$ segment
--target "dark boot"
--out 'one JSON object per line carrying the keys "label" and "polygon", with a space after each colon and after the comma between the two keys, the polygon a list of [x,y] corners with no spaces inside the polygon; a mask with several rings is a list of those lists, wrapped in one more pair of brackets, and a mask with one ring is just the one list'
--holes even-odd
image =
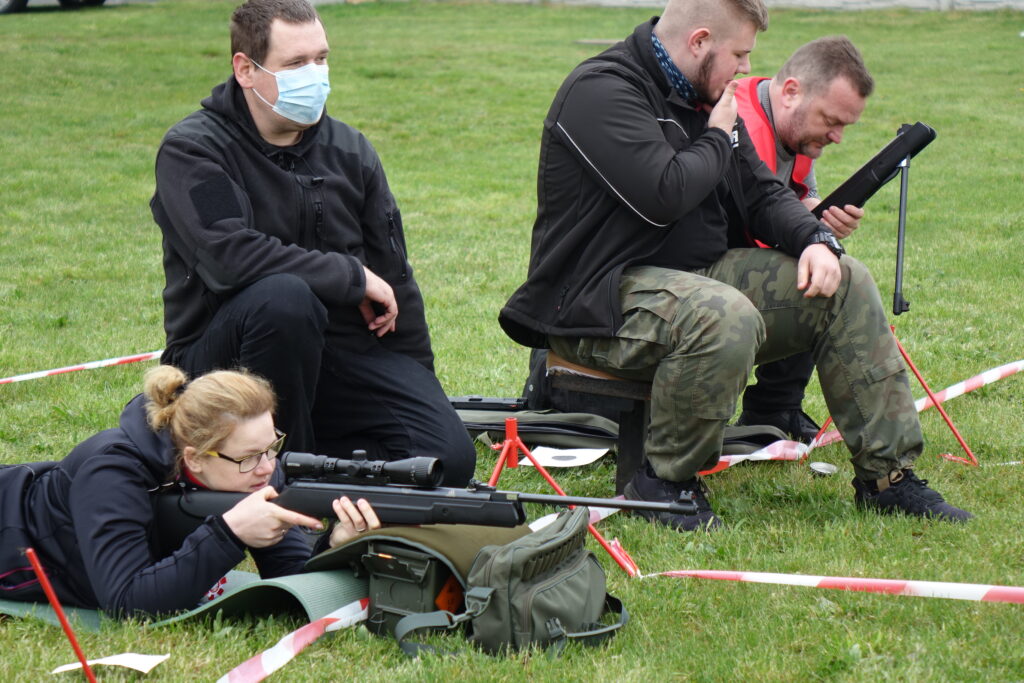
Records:
{"label": "dark boot", "polygon": [[696,512],[688,514],[677,514],[669,512],[641,511],[632,512],[651,521],[662,523],[679,531],[710,530],[721,526],[721,521],[714,513],[705,495],[704,486],[697,477],[681,482],[672,482],[658,478],[651,468],[649,463],[645,463],[634,475],[623,491],[626,499],[662,502],[673,502],[681,499],[693,501],[697,506]]}
{"label": "dark boot", "polygon": [[852,484],[855,490],[855,503],[862,508],[870,508],[884,514],[897,512],[924,517],[932,517],[945,521],[962,522],[972,518],[972,514],[947,503],[939,493],[928,487],[928,481],[919,479],[910,468],[896,471],[876,481],[853,480]]}

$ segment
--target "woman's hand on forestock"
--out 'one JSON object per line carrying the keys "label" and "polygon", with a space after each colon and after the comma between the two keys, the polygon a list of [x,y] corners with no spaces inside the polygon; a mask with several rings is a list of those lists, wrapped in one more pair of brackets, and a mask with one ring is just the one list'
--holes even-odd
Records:
{"label": "woman's hand on forestock", "polygon": [[359,534],[369,530],[381,528],[381,524],[371,505],[364,499],[360,499],[354,504],[347,496],[343,496],[333,501],[332,505],[339,520],[332,531],[330,541],[330,547],[336,547],[345,543]]}
{"label": "woman's hand on forestock", "polygon": [[293,526],[305,526],[319,531],[324,527],[319,520],[284,508],[271,502],[278,494],[273,487],[267,486],[249,495],[223,514],[224,521],[235,535],[248,547],[261,548],[277,544]]}

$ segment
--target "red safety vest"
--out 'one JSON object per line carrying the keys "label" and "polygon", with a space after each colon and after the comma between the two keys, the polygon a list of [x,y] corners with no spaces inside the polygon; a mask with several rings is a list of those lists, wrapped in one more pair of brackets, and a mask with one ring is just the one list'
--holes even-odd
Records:
{"label": "red safety vest", "polygon": [[[757,92],[757,87],[760,82],[771,79],[765,78],[752,77],[741,79],[735,95],[739,113],[752,140],[758,155],[774,174],[777,168],[776,143],[775,131],[760,103]],[[811,171],[813,160],[806,156],[797,153],[791,177],[793,185],[799,199],[803,199],[808,194],[809,188],[803,182]]]}

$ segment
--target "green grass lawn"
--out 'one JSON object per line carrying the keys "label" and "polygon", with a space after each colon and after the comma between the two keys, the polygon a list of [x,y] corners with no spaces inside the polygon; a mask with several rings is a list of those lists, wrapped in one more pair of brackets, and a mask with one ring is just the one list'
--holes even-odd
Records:
{"label": "green grass lawn", "polygon": [[[73,12],[29,12],[0,18],[0,377],[163,347],[159,234],[149,214],[155,150],[164,132],[230,73],[226,19],[235,3],[174,1]],[[320,7],[332,46],[330,113],[360,128],[376,144],[403,212],[412,256],[426,298],[440,376],[449,394],[519,395],[528,353],[502,335],[496,312],[526,273],[540,127],[553,93],[572,66],[600,49],[577,40],[623,38],[654,10],[440,3],[385,3]],[[1024,13],[776,11],[752,58],[755,73],[770,75],[796,46],[821,35],[844,32],[861,48],[878,84],[861,122],[818,164],[819,185],[829,191],[890,139],[902,122],[925,121],[939,136],[912,165],[904,290],[912,310],[897,319],[897,333],[936,390],[1024,355],[1020,339],[1024,311],[1020,232],[1024,229]],[[629,579],[603,555],[611,589],[634,614],[630,625],[604,650],[569,649],[560,660],[529,654],[496,659],[479,654],[408,662],[393,644],[354,628],[308,648],[276,680],[413,679],[664,680],[1024,680],[1024,606],[667,578]],[[788,463],[736,467],[710,479],[715,507],[729,528],[713,535],[681,535],[621,515],[602,524],[609,537],[618,536],[645,572],[697,568],[1024,585],[1024,469],[994,464],[1021,459],[1023,378],[1009,378],[946,404],[984,467],[969,468],[934,457],[959,448],[934,410],[922,417],[929,446],[917,470],[951,500],[978,515],[964,528],[855,511],[844,449],[833,445],[813,455],[841,466],[834,478],[812,478],[805,466]],[[143,364],[0,386],[0,463],[59,458],[82,439],[115,423],[121,407],[139,389]],[[151,631],[129,623],[78,636],[91,658],[120,652],[173,653],[146,680],[214,679],[297,626],[286,619]],[[0,619],[0,680],[34,680],[75,657],[59,629],[31,621]],[[887,303],[892,294],[899,186],[893,182],[871,200],[861,229],[845,245],[874,272]],[[614,465],[606,463],[560,476],[565,489],[579,495],[610,495]],[[543,491],[536,477],[516,471],[505,475],[503,486]],[[805,406],[819,420],[827,413],[814,385]],[[102,670],[103,680],[136,680],[137,676]],[[483,454],[477,475],[489,474],[494,456]]]}

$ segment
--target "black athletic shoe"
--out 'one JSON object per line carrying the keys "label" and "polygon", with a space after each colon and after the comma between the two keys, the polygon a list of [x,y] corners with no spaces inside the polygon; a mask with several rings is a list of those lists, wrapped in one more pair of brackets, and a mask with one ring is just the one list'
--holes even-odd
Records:
{"label": "black athletic shoe", "polygon": [[697,504],[697,511],[691,514],[676,514],[669,512],[660,512],[635,510],[631,512],[649,520],[661,523],[680,531],[709,530],[720,527],[722,523],[714,513],[705,495],[704,486],[697,477],[681,482],[673,482],[660,479],[651,470],[649,463],[645,463],[636,473],[624,489],[625,499],[661,502],[672,502],[682,499],[689,499],[691,494],[693,502]]}
{"label": "black athletic shoe", "polygon": [[855,503],[862,508],[870,508],[884,514],[899,512],[922,517],[932,517],[945,521],[962,522],[972,518],[972,514],[947,503],[939,493],[928,487],[928,481],[919,479],[910,468],[889,474],[890,484],[879,492],[877,482],[854,479],[852,483],[855,490]]}
{"label": "black athletic shoe", "polygon": [[788,410],[766,413],[743,410],[736,425],[769,425],[777,428],[789,435],[792,439],[809,444],[820,430],[820,426],[815,423],[813,419],[801,410]]}

